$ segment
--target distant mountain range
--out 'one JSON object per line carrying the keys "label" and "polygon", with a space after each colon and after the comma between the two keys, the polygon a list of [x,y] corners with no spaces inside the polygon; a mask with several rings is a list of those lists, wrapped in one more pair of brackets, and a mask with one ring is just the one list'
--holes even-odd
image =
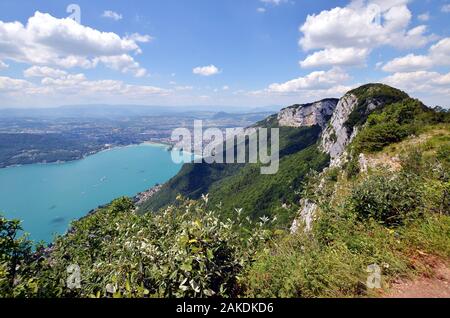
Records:
{"label": "distant mountain range", "polygon": [[156,106],[134,105],[106,105],[95,104],[91,105],[70,105],[52,108],[0,108],[0,117],[48,117],[52,118],[59,117],[77,117],[81,118],[110,117],[118,117],[149,116],[173,114],[191,113],[193,112],[202,113],[206,112],[211,113],[215,113],[219,112],[240,114],[245,113],[273,113],[278,111],[282,107],[278,106],[255,107],[251,108],[247,107],[225,106]]}

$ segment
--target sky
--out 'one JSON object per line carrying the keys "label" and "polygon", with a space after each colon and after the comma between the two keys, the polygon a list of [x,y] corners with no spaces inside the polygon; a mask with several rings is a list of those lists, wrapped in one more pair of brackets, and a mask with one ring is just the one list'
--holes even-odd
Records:
{"label": "sky", "polygon": [[358,0],[348,1],[312,0],[129,0],[107,1],[0,0],[0,107],[50,107],[79,104],[126,104],[172,106],[217,106],[250,107],[304,103],[330,97],[340,97],[351,89],[369,82],[381,82],[403,89],[413,97],[419,98],[428,105],[450,107],[450,0]]}

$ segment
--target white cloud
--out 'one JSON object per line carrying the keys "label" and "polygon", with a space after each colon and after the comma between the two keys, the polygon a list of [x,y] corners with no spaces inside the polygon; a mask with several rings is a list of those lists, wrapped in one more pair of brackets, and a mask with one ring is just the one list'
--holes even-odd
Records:
{"label": "white cloud", "polygon": [[450,37],[441,40],[437,43],[430,47],[427,55],[421,55],[409,54],[405,56],[396,58],[388,62],[383,66],[383,70],[389,72],[406,72],[429,69],[435,67],[435,66],[450,65]]}
{"label": "white cloud", "polygon": [[382,67],[382,70],[388,72],[400,72],[416,70],[422,70],[430,68],[433,64],[430,58],[426,56],[420,55],[409,54],[405,56],[393,59],[387,63]]}
{"label": "white cloud", "polygon": [[103,12],[102,17],[108,18],[112,19],[116,21],[121,20],[123,18],[122,14],[120,14],[110,10],[107,10]]}
{"label": "white cloud", "polygon": [[[309,15],[300,30],[303,34],[299,41],[299,45],[306,51],[315,50],[323,50],[310,55],[302,62],[306,65],[311,64],[315,66],[326,65],[332,65],[337,61],[337,65],[353,65],[358,62],[363,65],[366,58],[374,48],[386,45],[401,48],[422,47],[436,37],[426,34],[427,27],[422,25],[409,29],[412,15],[406,4],[407,0],[389,1],[380,0],[369,3],[368,1],[352,1],[347,7],[337,7],[330,10],[326,10],[314,15]],[[352,58],[346,54],[352,50],[358,53],[356,57]],[[333,50],[340,55],[336,57],[332,54]]]}
{"label": "white cloud", "polygon": [[350,47],[346,48],[331,48],[318,51],[310,55],[304,60],[300,62],[301,67],[308,68],[308,67],[329,66],[342,66],[359,65],[364,64],[366,58],[369,53],[369,50],[365,48],[357,48]]}
{"label": "white cloud", "polygon": [[0,69],[4,69],[9,67],[9,65],[0,60]]}
{"label": "white cloud", "polygon": [[287,0],[259,0],[263,3],[277,6],[283,3],[285,3],[289,1]]}
{"label": "white cloud", "polygon": [[132,85],[116,80],[88,80],[84,74],[66,74],[59,77],[43,77],[41,81],[37,84],[24,80],[5,77],[0,77],[0,98],[14,98],[19,104],[27,99],[43,98],[46,103],[53,99],[57,103],[61,103],[62,100],[79,101],[79,100],[90,102],[94,100],[128,101],[134,99],[139,100],[151,97],[164,96],[168,96],[171,91],[157,87],[145,85]]}
{"label": "white cloud", "polygon": [[450,4],[446,4],[441,7],[441,11],[445,13],[450,13]]}
{"label": "white cloud", "polygon": [[193,69],[193,74],[205,76],[209,76],[214,75],[219,73],[221,71],[214,65],[211,65],[207,66],[197,67]]}
{"label": "white cloud", "polygon": [[102,62],[106,66],[114,70],[120,71],[123,73],[133,73],[137,77],[144,77],[147,73],[145,69],[140,67],[139,63],[135,62],[133,58],[125,53],[121,55],[113,56],[106,56],[100,57],[95,59],[96,63],[98,61]]}
{"label": "white cloud", "polygon": [[385,83],[410,92],[423,93],[430,95],[436,95],[433,97],[438,98],[444,96],[450,96],[450,73],[442,74],[437,72],[421,71],[416,71],[414,72],[398,72],[387,77],[382,81]]}
{"label": "white cloud", "polygon": [[63,76],[54,78],[55,77],[46,77],[41,80],[41,84],[49,86],[53,86],[55,88],[59,88],[63,87],[74,88],[81,84],[86,82],[86,78],[84,74],[68,74]]}
{"label": "white cloud", "polygon": [[67,75],[67,72],[62,70],[44,66],[32,66],[24,71],[24,77],[28,78],[33,77],[42,77],[59,78],[63,77]]}
{"label": "white cloud", "polygon": [[[124,67],[128,69],[136,69],[134,60],[129,54],[142,52],[137,42],[145,42],[150,40],[147,36],[137,35],[122,38],[117,34],[110,32],[102,32],[86,26],[80,25],[70,18],[58,19],[48,14],[37,12],[28,21],[26,26],[19,22],[6,22],[0,21],[0,59],[13,61],[35,65],[55,66],[67,68],[79,67],[86,68],[93,68],[105,57],[120,57],[125,54],[129,56],[128,60],[130,64]],[[139,70],[135,75],[142,74]]]}
{"label": "white cloud", "polygon": [[270,85],[265,91],[269,93],[284,94],[288,94],[306,90],[319,90],[330,89],[341,84],[349,79],[349,75],[339,68],[335,67],[327,71],[317,71],[310,73],[303,77],[301,77],[282,83],[274,83]]}
{"label": "white cloud", "polygon": [[423,13],[419,15],[418,14],[418,19],[423,22],[429,21],[430,19],[430,13],[428,12],[424,12],[426,13]]}
{"label": "white cloud", "polygon": [[148,35],[144,35],[137,33],[133,33],[133,34],[126,36],[125,39],[130,40],[135,42],[146,43],[147,43],[153,40],[153,37],[152,37]]}
{"label": "white cloud", "polygon": [[222,90],[227,91],[230,89],[228,85],[224,85],[222,88]]}
{"label": "white cloud", "polygon": [[30,85],[32,84],[27,81],[19,79],[15,79],[7,77],[4,77],[0,76],[0,92],[4,92],[22,90],[26,88],[32,86]]}
{"label": "white cloud", "polygon": [[256,9],[257,12],[262,13],[266,12],[266,9],[262,7],[260,7]]}

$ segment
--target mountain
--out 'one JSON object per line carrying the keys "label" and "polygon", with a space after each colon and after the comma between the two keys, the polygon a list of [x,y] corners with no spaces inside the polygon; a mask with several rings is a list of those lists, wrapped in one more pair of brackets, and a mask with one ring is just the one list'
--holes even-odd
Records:
{"label": "mountain", "polygon": [[[450,113],[431,109],[399,90],[382,84],[368,84],[347,93],[340,100],[328,99],[305,105],[293,105],[257,123],[254,127],[280,127],[280,153],[279,172],[274,175],[261,175],[258,164],[223,165],[186,164],[179,173],[139,207],[130,198],[119,198],[73,223],[67,234],[56,238],[50,246],[34,246],[25,236],[21,236],[19,222],[0,218],[0,296],[15,297],[267,297],[383,297],[393,284],[436,275],[436,263],[447,270],[450,259]],[[79,288],[67,288],[68,267],[83,274]]]}
{"label": "mountain", "polygon": [[178,175],[167,182],[157,193],[141,206],[141,212],[156,211],[172,203],[179,194],[192,199],[197,199],[208,192],[213,203],[222,203],[226,210],[231,211],[235,208],[243,208],[245,214],[255,218],[277,215],[279,226],[285,226],[291,222],[293,217],[285,206],[295,207],[301,199],[302,182],[310,170],[321,171],[330,164],[335,166],[342,156],[346,147],[355,137],[371,113],[381,110],[387,105],[410,99],[406,93],[386,85],[378,84],[368,84],[347,93],[340,99],[324,99],[310,104],[294,105],[283,109],[278,113],[258,122],[254,127],[276,127],[280,129],[280,170],[275,176],[260,175],[258,165],[252,164],[243,165],[231,164],[185,164]]}
{"label": "mountain", "polygon": [[[296,201],[299,197],[291,189],[300,185],[303,179],[310,169],[321,170],[328,164],[328,157],[320,153],[316,144],[322,130],[332,113],[338,101],[334,99],[327,99],[313,104],[297,105],[285,109],[276,115],[271,116],[255,125],[255,127],[278,127],[280,131],[280,164],[279,171],[275,176],[267,175],[260,175],[259,164],[219,164],[195,163],[185,164],[177,175],[162,186],[161,190],[141,205],[140,212],[155,211],[173,202],[179,194],[194,199],[200,198],[202,194],[210,193],[211,202],[222,203],[224,207],[232,209],[237,206],[244,208],[245,214],[251,215],[255,218],[273,214],[274,209],[280,209],[283,204]],[[280,222],[287,222],[288,216],[280,217]]]}

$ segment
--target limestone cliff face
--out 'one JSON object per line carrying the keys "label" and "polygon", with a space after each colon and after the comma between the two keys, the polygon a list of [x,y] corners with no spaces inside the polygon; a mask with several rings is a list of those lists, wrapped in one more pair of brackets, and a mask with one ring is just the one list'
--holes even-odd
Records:
{"label": "limestone cliff face", "polygon": [[324,130],[321,141],[321,147],[324,152],[330,154],[331,160],[330,166],[338,166],[341,162],[341,157],[344,152],[346,147],[356,135],[357,131],[349,131],[345,124],[348,120],[350,115],[357,105],[358,101],[357,97],[351,94],[348,94],[341,98],[338,103],[327,128]]}
{"label": "limestone cliff face", "polygon": [[[360,127],[356,126],[352,128],[348,128],[346,124],[349,119],[351,114],[359,104],[358,98],[354,95],[349,93],[340,99],[334,111],[330,121],[322,135],[321,142],[321,149],[330,155],[331,159],[330,166],[332,167],[341,165],[344,161],[346,148],[356,136]],[[384,106],[384,102],[382,100],[375,98],[370,98],[365,101],[366,105],[365,111],[367,115],[377,108]]]}
{"label": "limestone cliff face", "polygon": [[[335,108],[330,120],[322,134],[320,148],[326,153],[330,154],[330,167],[337,167],[345,163],[347,147],[356,136],[360,128],[358,125],[350,129],[346,124],[349,120],[351,114],[359,104],[359,99],[353,94],[349,93],[340,99]],[[299,203],[301,203],[298,219],[294,220],[291,229],[293,233],[297,231],[300,223],[303,223],[305,231],[309,231],[317,209],[317,205],[305,198]],[[367,106],[365,110],[367,114],[380,107],[384,106],[384,102],[380,99],[375,98],[371,98],[365,101]]]}
{"label": "limestone cliff face", "polygon": [[279,112],[277,119],[280,126],[287,127],[308,127],[318,125],[324,128],[335,109],[338,102],[338,99],[325,99],[314,103],[301,105],[295,105],[284,109]]}

